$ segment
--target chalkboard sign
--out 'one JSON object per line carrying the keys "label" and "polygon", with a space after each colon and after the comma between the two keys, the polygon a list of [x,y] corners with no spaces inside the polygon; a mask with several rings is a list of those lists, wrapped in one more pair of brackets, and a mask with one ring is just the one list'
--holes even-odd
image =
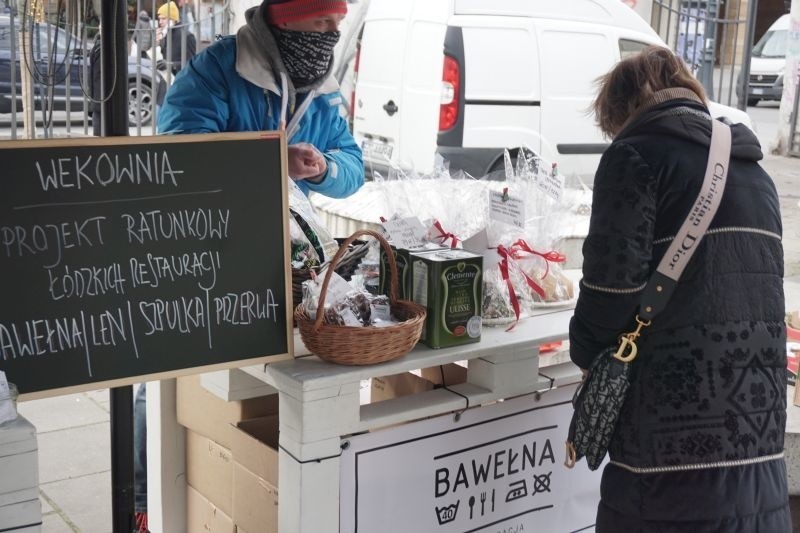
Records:
{"label": "chalkboard sign", "polygon": [[278,133],[238,133],[234,134],[0,142],[0,368],[27,399],[117,385],[211,369],[226,368],[287,357],[292,353],[289,295],[285,137]]}

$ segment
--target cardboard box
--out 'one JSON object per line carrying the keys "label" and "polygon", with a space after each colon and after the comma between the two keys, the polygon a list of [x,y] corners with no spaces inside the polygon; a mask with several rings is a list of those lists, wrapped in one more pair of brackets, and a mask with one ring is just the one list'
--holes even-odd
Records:
{"label": "cardboard box", "polygon": [[278,486],[278,438],[279,420],[277,415],[269,416],[240,422],[234,427],[233,436],[232,452],[234,461],[275,486]]}
{"label": "cardboard box", "polygon": [[224,401],[204,388],[201,384],[199,375],[177,378],[177,419],[179,423],[197,434],[207,437],[227,448],[231,447],[231,437],[232,425],[243,420],[278,414],[278,395],[274,394],[267,396],[236,401]]}
{"label": "cardboard box", "polygon": [[233,483],[233,520],[237,526],[246,530],[268,533],[277,532],[278,514],[278,416],[272,416],[239,422],[233,429],[233,439],[232,452],[234,460]]}
{"label": "cardboard box", "polygon": [[427,308],[427,314],[421,342],[432,348],[450,347],[480,341],[482,325],[482,287],[483,256],[464,250],[456,249],[413,254],[411,258],[412,276],[412,299]]}
{"label": "cardboard box", "polygon": [[[424,379],[430,382],[435,386],[442,386],[444,385],[451,386],[467,382],[467,368],[457,363],[452,363],[439,366],[425,368],[420,370],[420,376]],[[444,381],[441,379],[444,374]]]}
{"label": "cardboard box", "polygon": [[409,372],[381,377],[372,378],[370,396],[372,403],[432,390],[435,385],[428,380]]}
{"label": "cardboard box", "polygon": [[193,487],[202,495],[228,516],[232,516],[233,460],[231,451],[206,437],[189,430],[186,433],[186,467],[187,483]]}
{"label": "cardboard box", "polygon": [[235,533],[236,529],[232,519],[195,489],[191,486],[187,486],[187,532],[192,533]]}
{"label": "cardboard box", "polygon": [[264,533],[273,533],[278,531],[278,489],[272,484],[248,470],[238,463],[234,463],[234,486],[233,501],[234,509],[233,513],[235,523],[249,531],[256,531]]}

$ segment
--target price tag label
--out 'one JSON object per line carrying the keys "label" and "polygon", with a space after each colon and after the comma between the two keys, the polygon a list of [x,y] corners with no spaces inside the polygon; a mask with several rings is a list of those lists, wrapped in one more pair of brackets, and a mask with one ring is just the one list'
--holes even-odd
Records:
{"label": "price tag label", "polygon": [[372,303],[371,306],[371,316],[373,320],[382,321],[387,321],[391,320],[391,312],[390,305],[386,304],[376,304]]}
{"label": "price tag label", "polygon": [[394,218],[383,223],[384,230],[388,233],[391,243],[396,247],[402,249],[415,249],[424,246],[427,230],[417,217],[409,217],[405,218]]}
{"label": "price tag label", "polygon": [[525,228],[525,206],[522,199],[511,196],[506,192],[490,191],[490,219],[496,221],[505,223],[521,229]]}
{"label": "price tag label", "polygon": [[556,201],[560,201],[563,195],[564,187],[564,177],[559,173],[554,174],[547,172],[542,172],[537,175],[536,184],[540,190],[552,198]]}
{"label": "price tag label", "polygon": [[341,316],[344,322],[345,326],[356,327],[362,327],[363,325],[353,311],[349,308],[345,308],[340,312],[340,316]]}

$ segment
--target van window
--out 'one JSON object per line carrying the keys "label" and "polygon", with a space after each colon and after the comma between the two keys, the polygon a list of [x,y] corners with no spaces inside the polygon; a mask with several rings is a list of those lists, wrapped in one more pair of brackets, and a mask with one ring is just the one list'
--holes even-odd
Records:
{"label": "van window", "polygon": [[542,62],[542,73],[543,97],[553,97],[561,101],[574,97],[593,97],[595,93],[595,79],[609,71],[616,61],[614,54],[614,44],[605,34],[588,32],[547,30],[543,32],[541,49],[548,51],[548,60]]}
{"label": "van window", "polygon": [[788,30],[772,30],[766,32],[762,38],[758,42],[752,50],[752,57],[775,58],[786,58],[787,45],[788,34]]}
{"label": "van window", "polygon": [[623,60],[639,53],[647,47],[649,43],[642,42],[629,39],[620,39],[619,42],[620,59]]}
{"label": "van window", "polygon": [[538,52],[535,38],[530,27],[513,27],[508,26],[500,27],[464,27],[463,32],[465,57],[470,58],[465,69],[467,98],[482,100],[536,100],[540,98]]}

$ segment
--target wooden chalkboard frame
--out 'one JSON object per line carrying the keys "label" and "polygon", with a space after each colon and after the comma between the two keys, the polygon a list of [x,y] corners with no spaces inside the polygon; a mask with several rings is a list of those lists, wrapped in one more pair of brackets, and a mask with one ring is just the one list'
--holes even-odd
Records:
{"label": "wooden chalkboard frame", "polygon": [[[46,140],[30,140],[0,141],[0,155],[6,150],[33,148],[69,148],[134,146],[147,144],[168,146],[172,144],[183,143],[197,144],[197,153],[202,154],[202,143],[224,141],[228,142],[262,140],[269,142],[278,142],[280,153],[280,186],[275,192],[281,195],[281,229],[283,248],[283,282],[284,300],[281,302],[285,311],[285,343],[287,350],[283,353],[278,353],[214,363],[140,374],[70,385],[27,393],[21,389],[20,401],[50,397],[106,388],[111,388],[136,383],[177,377],[197,373],[236,368],[243,366],[268,363],[292,358],[294,353],[292,316],[293,312],[290,264],[290,240],[288,232],[288,181],[287,144],[285,133],[280,131],[268,132],[259,132],[198,134],[158,136],[91,138],[77,138]],[[4,369],[0,359],[0,370]],[[9,376],[9,380],[13,382],[13,378]]]}

